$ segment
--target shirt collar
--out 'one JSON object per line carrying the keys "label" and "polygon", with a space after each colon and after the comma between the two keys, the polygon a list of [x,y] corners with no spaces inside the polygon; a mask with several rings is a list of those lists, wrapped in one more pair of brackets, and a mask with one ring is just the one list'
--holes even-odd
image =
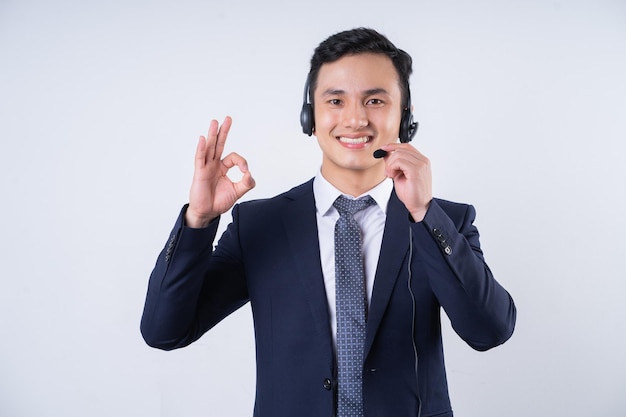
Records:
{"label": "shirt collar", "polygon": [[[333,205],[334,202],[341,194],[349,198],[355,198],[344,194],[335,187],[327,180],[323,176],[320,170],[314,179],[313,190],[317,212],[323,216],[329,215],[336,210]],[[376,202],[378,208],[385,214],[388,202],[390,198],[393,188],[393,181],[389,178],[385,178],[383,181],[359,197],[370,195]]]}

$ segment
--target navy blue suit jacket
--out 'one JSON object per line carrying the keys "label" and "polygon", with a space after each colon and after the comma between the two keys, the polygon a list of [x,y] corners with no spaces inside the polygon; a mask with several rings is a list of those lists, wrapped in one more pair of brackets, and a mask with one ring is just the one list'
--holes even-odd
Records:
{"label": "navy blue suit jacket", "polygon": [[[213,252],[213,243],[217,230],[217,220],[205,229],[184,228],[184,209],[178,219],[168,243],[160,255],[150,278],[141,328],[145,340],[151,346],[167,350],[185,346],[196,340],[226,316],[249,301],[252,308],[255,332],[257,372],[254,417],[332,417],[335,409],[335,363],[327,302],[321,268],[312,180],[272,199],[245,202],[234,207],[232,221]],[[494,279],[483,258],[479,243],[479,234],[473,223],[475,212],[472,206],[434,199],[423,222],[414,223],[403,205],[393,192],[390,200],[368,317],[363,374],[364,411],[366,417],[416,417],[421,402],[421,416],[452,416],[447,386],[441,336],[440,311],[443,306],[457,334],[476,350],[486,350],[504,342],[512,335],[517,311],[510,296]]]}

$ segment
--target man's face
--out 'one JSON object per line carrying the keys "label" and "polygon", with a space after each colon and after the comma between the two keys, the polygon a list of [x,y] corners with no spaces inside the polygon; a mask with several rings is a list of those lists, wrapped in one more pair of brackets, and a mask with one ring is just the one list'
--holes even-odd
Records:
{"label": "man's face", "polygon": [[373,158],[372,153],[382,145],[397,141],[402,111],[402,95],[399,85],[397,72],[392,62],[387,56],[380,54],[366,53],[346,56],[334,62],[323,64],[320,69],[314,94],[315,133],[323,154],[322,173],[328,180],[357,172],[366,173],[370,171],[382,174],[384,170],[384,161]]}

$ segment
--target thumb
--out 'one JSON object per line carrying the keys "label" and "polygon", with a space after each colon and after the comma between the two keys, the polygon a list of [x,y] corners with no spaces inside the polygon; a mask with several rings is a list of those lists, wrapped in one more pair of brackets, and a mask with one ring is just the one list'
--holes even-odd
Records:
{"label": "thumb", "polygon": [[256,183],[249,170],[246,169],[243,173],[241,180],[234,184],[237,193],[239,197],[243,196],[246,193],[255,187]]}

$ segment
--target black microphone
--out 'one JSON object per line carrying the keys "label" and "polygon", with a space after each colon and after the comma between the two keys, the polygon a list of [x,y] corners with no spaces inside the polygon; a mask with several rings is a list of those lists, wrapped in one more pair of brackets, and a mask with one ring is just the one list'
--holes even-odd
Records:
{"label": "black microphone", "polygon": [[380,149],[373,151],[373,157],[378,159],[381,158],[385,157],[388,153],[387,151]]}

